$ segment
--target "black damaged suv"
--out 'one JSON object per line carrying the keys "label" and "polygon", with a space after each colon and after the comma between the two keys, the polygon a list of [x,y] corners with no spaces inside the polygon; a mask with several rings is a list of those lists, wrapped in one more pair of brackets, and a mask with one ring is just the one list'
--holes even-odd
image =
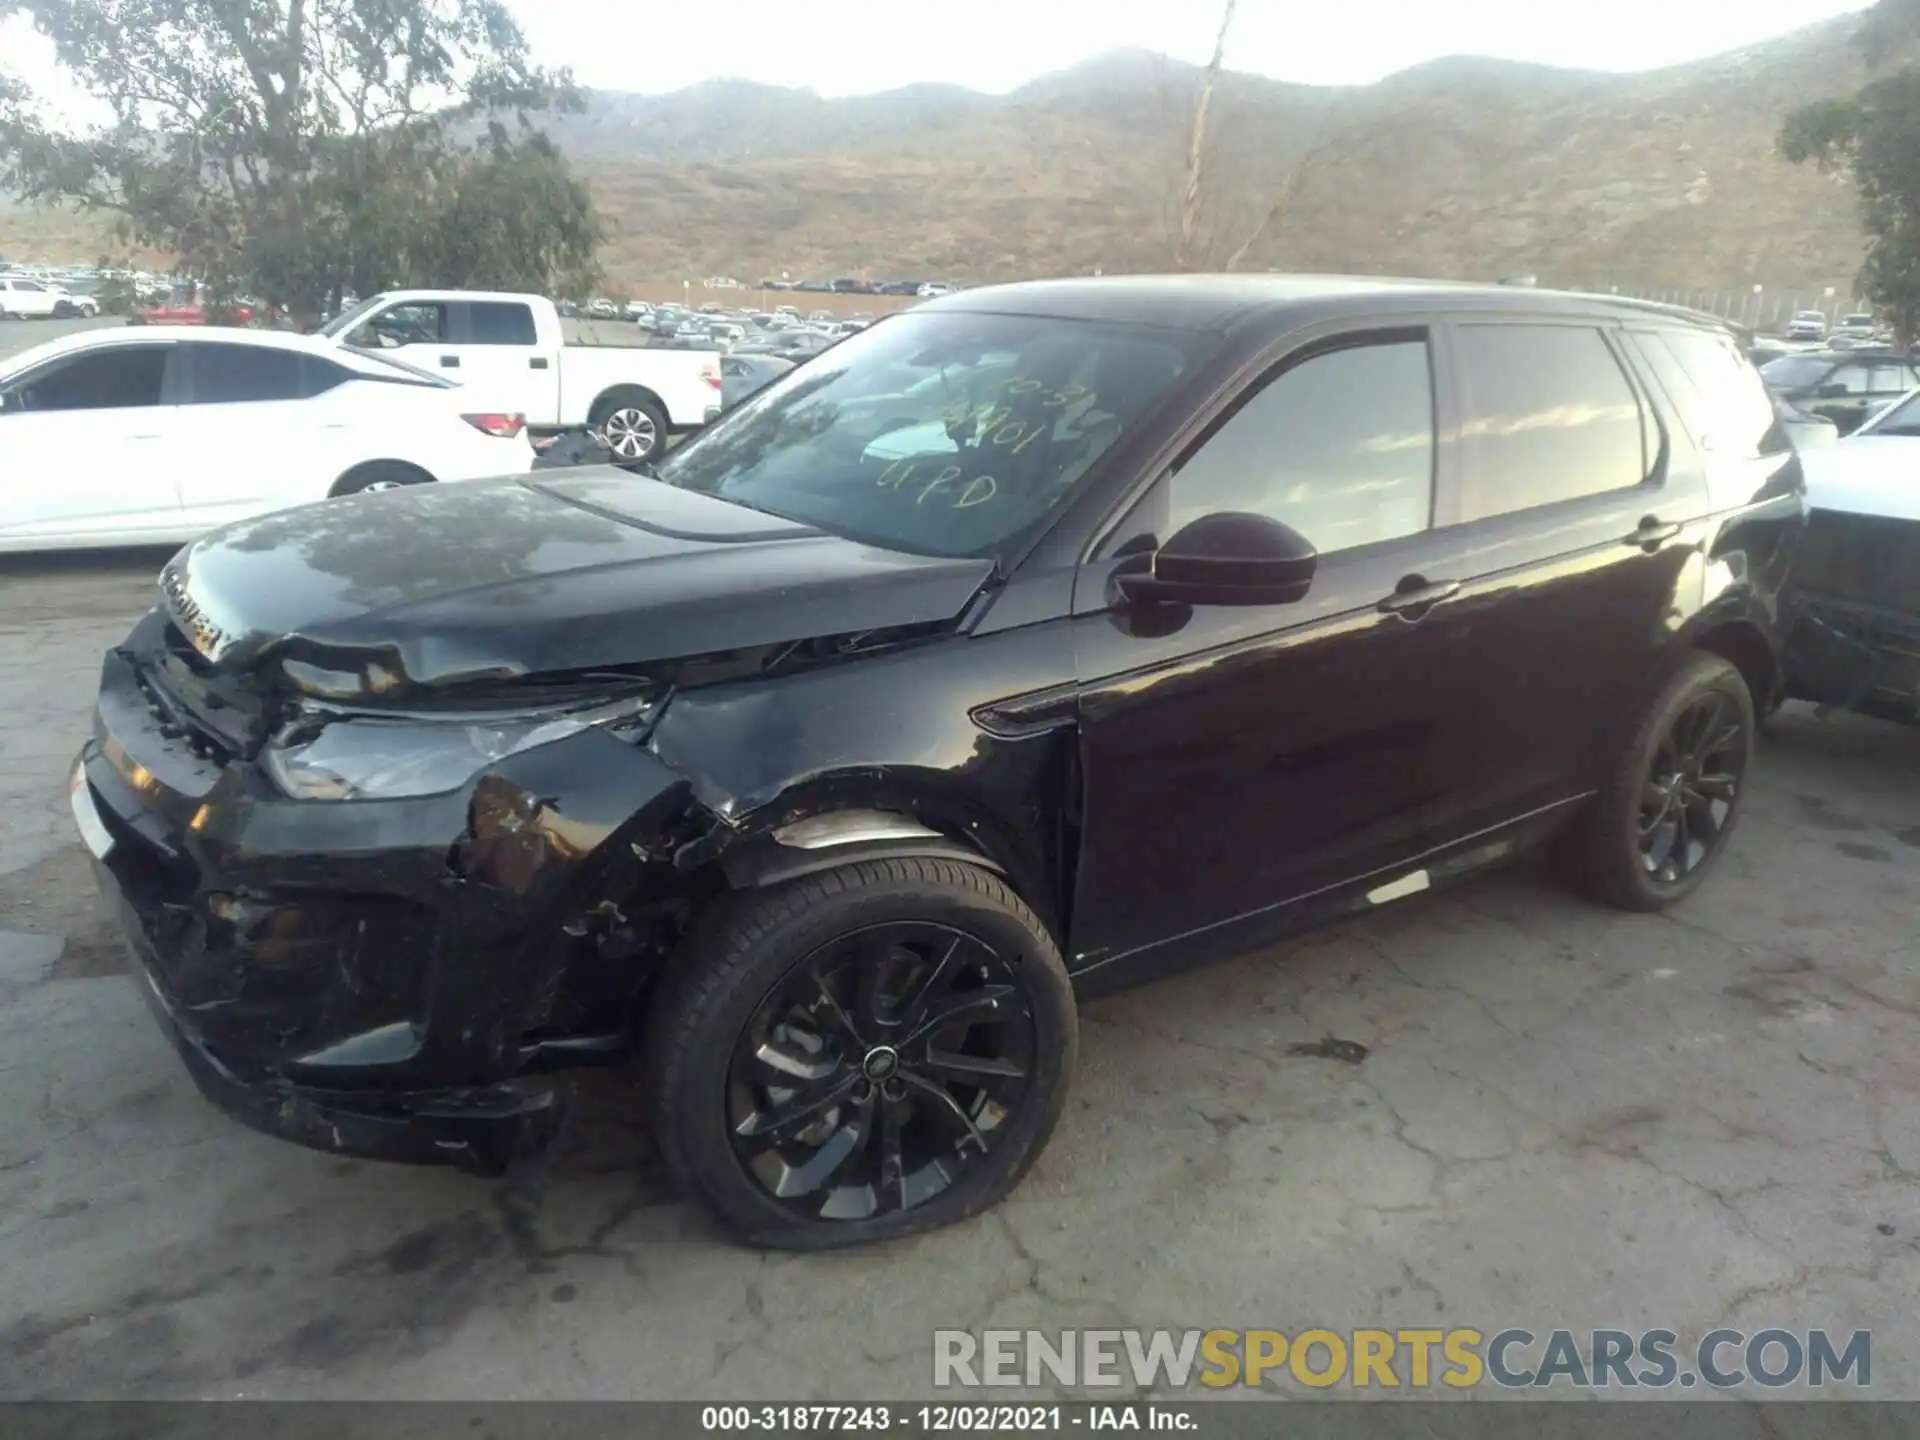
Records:
{"label": "black damaged suv", "polygon": [[1075,997],[1428,890],[1551,838],[1577,881],[1612,904],[1651,910],[1686,894],[1714,864],[1739,816],[1756,715],[1778,691],[1774,600],[1805,519],[1800,473],[1760,382],[1722,330],[1685,312],[1542,292],[1319,278],[1053,281],[966,292],[888,319],[772,385],[642,477],[602,468],[335,500],[226,528],[185,549],[162,572],[161,603],[105,661],[95,729],[72,776],[74,814],[135,945],[142,987],[203,1090],[247,1123],[325,1149],[499,1171],[550,1135],[571,1064],[638,1059],[664,1154],[683,1188],[755,1242],[813,1248],[897,1234],[971,1215],[1016,1185],[1059,1118],[1076,1048]]}

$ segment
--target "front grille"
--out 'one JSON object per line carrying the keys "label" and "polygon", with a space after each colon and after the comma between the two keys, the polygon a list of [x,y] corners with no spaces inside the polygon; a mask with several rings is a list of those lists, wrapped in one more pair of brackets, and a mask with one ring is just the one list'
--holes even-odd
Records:
{"label": "front grille", "polygon": [[182,740],[192,746],[195,754],[224,765],[237,757],[253,755],[267,732],[267,708],[253,688],[235,676],[221,674],[189,649],[185,636],[169,624],[163,646],[135,666],[136,681],[144,699],[161,724],[165,738]]}
{"label": "front grille", "polygon": [[1816,510],[1811,515],[1794,562],[1793,584],[1804,592],[1859,604],[1920,614],[1920,522]]}
{"label": "front grille", "polygon": [[150,712],[158,723],[160,736],[166,740],[183,742],[196,757],[224,766],[235,758],[236,750],[217,733],[197,723],[190,710],[155,682],[150,675],[136,671],[136,684]]}

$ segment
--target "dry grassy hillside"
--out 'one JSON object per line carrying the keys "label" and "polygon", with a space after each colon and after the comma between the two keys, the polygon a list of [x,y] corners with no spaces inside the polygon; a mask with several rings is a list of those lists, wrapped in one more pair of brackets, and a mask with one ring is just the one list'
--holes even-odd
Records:
{"label": "dry grassy hillside", "polygon": [[[1307,154],[1291,203],[1248,255],[1247,267],[1355,270],[1491,278],[1525,271],[1557,284],[1736,288],[1758,281],[1777,291],[1847,290],[1862,257],[1852,194],[1837,183],[1778,159],[1773,142],[1782,118],[1800,102],[1856,86],[1860,72],[1844,19],[1714,60],[1636,76],[1606,76],[1479,60],[1444,60],[1357,90],[1314,90],[1235,75],[1221,97],[1210,201],[1222,256],[1243,239]],[[715,156],[684,163],[602,152],[583,159],[615,231],[605,259],[614,274],[953,274],[980,281],[1024,275],[1165,268],[1172,255],[1170,209],[1178,184],[1184,108],[1196,79],[1190,68],[1126,54],[1102,59],[933,128],[891,127],[862,144],[809,154]]]}
{"label": "dry grassy hillside", "polygon": [[[1215,259],[1233,250],[1292,179],[1292,200],[1247,255],[1246,268],[1338,269],[1488,278],[1534,272],[1547,284],[1730,289],[1764,282],[1773,293],[1847,292],[1862,256],[1852,197],[1843,186],[1777,159],[1773,137],[1795,104],[1857,86],[1860,70],[1845,18],[1713,60],[1627,77],[1470,59],[1439,60],[1366,88],[1316,89],[1230,74],[1218,97],[1208,210]],[[1001,98],[930,85],[842,101],[742,82],[710,82],[667,96],[591,94],[584,112],[557,118],[554,132],[592,182],[610,230],[604,261],[614,291],[648,280],[709,276],[940,276],[982,281],[1030,275],[1166,268],[1172,258],[1172,210],[1196,71],[1140,52],[1115,52]],[[0,256],[98,253],[100,230],[75,216],[0,214]]]}

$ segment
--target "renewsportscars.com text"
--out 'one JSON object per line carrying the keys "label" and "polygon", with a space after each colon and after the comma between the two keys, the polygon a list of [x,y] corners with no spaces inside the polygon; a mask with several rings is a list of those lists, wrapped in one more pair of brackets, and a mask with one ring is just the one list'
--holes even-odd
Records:
{"label": "renewsportscars.com text", "polygon": [[1398,1389],[1499,1387],[1607,1389],[1838,1386],[1865,1389],[1872,1385],[1871,1332],[1718,1329],[1685,1346],[1674,1330],[1532,1330],[1515,1326],[1490,1333],[1457,1327],[1353,1330],[1191,1330],[935,1331],[933,1377],[936,1388],[1041,1386],[1166,1388],[1255,1386],[1288,1379],[1311,1388]]}

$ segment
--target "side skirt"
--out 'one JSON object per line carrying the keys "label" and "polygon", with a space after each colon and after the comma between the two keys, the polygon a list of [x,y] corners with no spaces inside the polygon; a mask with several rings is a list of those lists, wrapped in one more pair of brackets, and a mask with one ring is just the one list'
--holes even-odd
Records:
{"label": "side skirt", "polygon": [[1476,873],[1507,862],[1547,840],[1568,821],[1592,791],[1540,808],[1497,826],[1352,879],[1154,944],[1100,959],[1072,973],[1076,994],[1085,1000],[1196,967],[1244,955],[1290,936],[1418,894],[1451,885]]}

